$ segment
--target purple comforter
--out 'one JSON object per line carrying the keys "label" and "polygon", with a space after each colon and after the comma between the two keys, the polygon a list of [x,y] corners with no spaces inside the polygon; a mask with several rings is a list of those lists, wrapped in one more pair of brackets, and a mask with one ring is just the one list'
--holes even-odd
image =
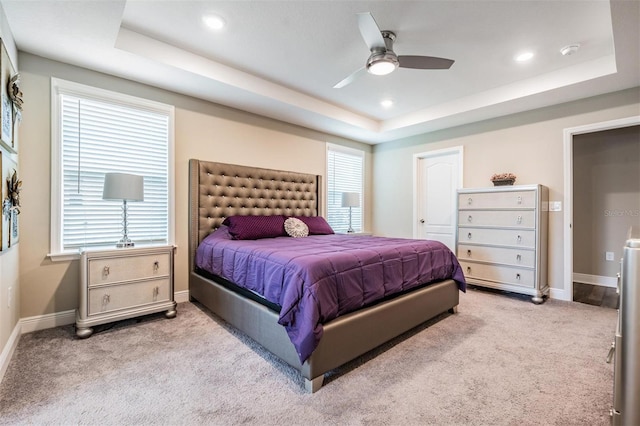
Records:
{"label": "purple comforter", "polygon": [[303,363],[316,347],[322,335],[322,324],[342,315],[397,293],[434,281],[453,278],[462,292],[467,290],[462,270],[454,254],[443,244],[438,241],[342,235],[321,235],[302,238],[281,237],[256,240],[232,240],[227,228],[223,226],[203,240],[196,252],[196,266],[261,295],[269,301],[281,306],[279,321],[285,328]]}

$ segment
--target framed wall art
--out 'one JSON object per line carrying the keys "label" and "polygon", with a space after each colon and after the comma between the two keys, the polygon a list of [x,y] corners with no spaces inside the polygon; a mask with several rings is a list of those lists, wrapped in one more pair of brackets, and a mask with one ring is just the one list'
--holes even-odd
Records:
{"label": "framed wall art", "polygon": [[[16,111],[16,106],[12,100],[19,91],[19,85],[18,87],[19,78],[10,60],[4,44],[0,38],[0,143],[12,152],[18,153],[17,139],[14,134],[14,125],[20,116],[20,111]],[[15,88],[16,94],[10,91]],[[20,107],[21,105],[21,93],[20,95]]]}

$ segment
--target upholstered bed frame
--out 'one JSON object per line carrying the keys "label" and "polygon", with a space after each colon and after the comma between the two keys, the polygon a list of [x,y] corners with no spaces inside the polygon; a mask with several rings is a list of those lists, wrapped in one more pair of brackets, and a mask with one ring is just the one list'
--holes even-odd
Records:
{"label": "upholstered bed frame", "polygon": [[323,337],[312,355],[302,364],[283,326],[278,323],[278,313],[229,289],[225,286],[195,272],[195,251],[202,239],[221,225],[225,217],[232,215],[265,215],[276,214],[314,216],[320,213],[321,176],[225,164],[192,159],[189,163],[189,263],[190,267],[189,280],[190,298],[199,302],[221,318],[246,334],[279,358],[300,371],[308,391],[315,392],[322,386],[325,373],[359,356],[422,323],[446,311],[454,312],[459,300],[459,290],[454,280],[445,280],[362,310],[342,316],[324,325]]}

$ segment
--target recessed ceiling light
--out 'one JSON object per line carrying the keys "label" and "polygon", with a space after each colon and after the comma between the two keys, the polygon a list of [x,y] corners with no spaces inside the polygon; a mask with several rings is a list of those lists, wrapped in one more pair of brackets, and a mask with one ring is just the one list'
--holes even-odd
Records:
{"label": "recessed ceiling light", "polygon": [[225,22],[223,18],[218,15],[212,14],[208,14],[210,15],[204,15],[202,19],[205,24],[208,27],[214,30],[220,30],[225,27]]}
{"label": "recessed ceiling light", "polygon": [[515,60],[518,62],[524,62],[528,61],[532,59],[534,55],[533,52],[527,51],[529,52],[524,52],[519,54],[515,56]]}
{"label": "recessed ceiling light", "polygon": [[393,101],[389,99],[385,99],[380,102],[381,106],[385,108],[389,108],[393,106],[394,102]]}

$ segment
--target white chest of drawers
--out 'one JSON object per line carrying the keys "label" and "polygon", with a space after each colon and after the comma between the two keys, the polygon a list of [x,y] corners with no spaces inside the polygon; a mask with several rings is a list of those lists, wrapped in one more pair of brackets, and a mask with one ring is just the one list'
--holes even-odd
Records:
{"label": "white chest of drawers", "polygon": [[464,189],[458,190],[458,214],[457,255],[468,283],[488,287],[531,295],[533,303],[542,303],[549,290],[547,279],[548,189],[541,185],[506,186],[490,188]]}
{"label": "white chest of drawers", "polygon": [[92,326],[162,311],[166,311],[166,318],[173,318],[176,314],[176,303],[174,299],[174,280],[173,270],[174,246],[156,246],[139,248],[125,248],[109,250],[88,250],[82,253],[80,264],[80,280],[79,305],[76,318],[76,335],[84,339],[93,333]]}

